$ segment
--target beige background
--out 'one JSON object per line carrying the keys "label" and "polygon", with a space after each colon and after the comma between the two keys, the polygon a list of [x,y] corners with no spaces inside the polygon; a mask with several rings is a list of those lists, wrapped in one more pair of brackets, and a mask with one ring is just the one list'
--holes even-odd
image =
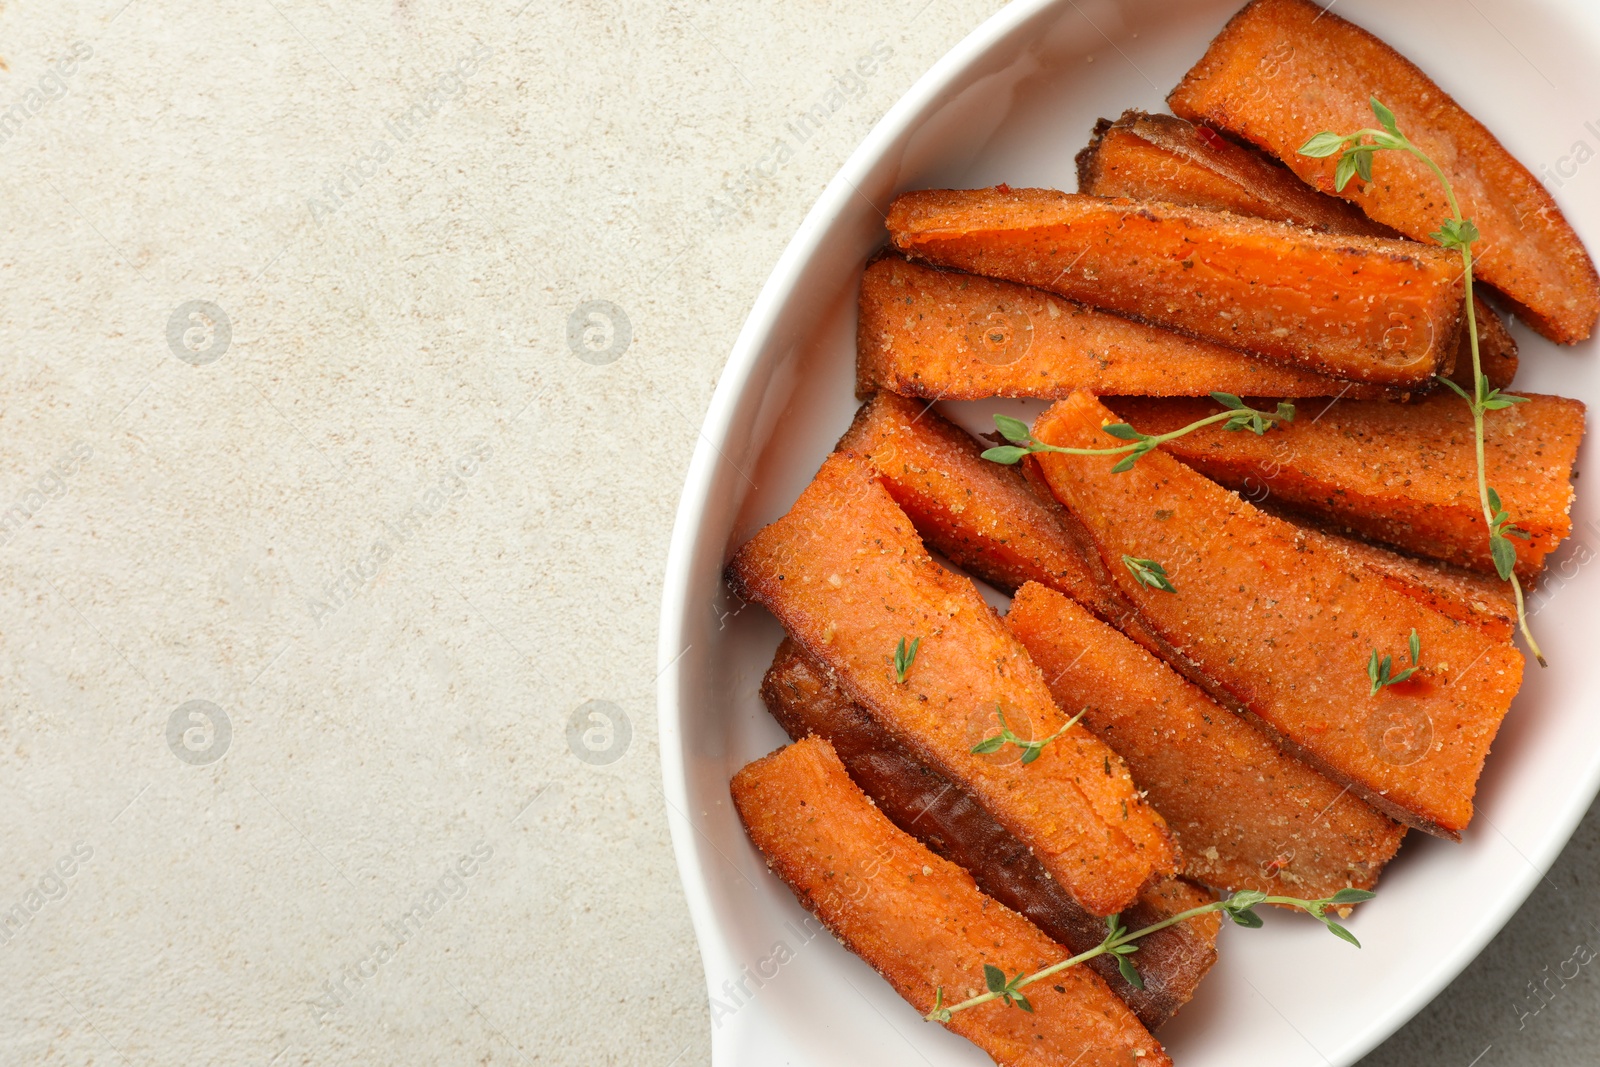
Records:
{"label": "beige background", "polygon": [[[803,214],[851,148],[920,73],[996,7],[976,0],[735,5],[429,0],[3,0],[0,25],[0,211],[0,912],[0,1064],[705,1064],[709,1045],[705,993],[662,814],[653,705],[657,600],[673,508],[703,410],[748,306]],[[1529,992],[1596,934],[1600,833],[1592,816],[1545,886],[1453,991],[1369,1062],[1506,1063],[1591,1063],[1600,988],[1587,966],[1538,1001]],[[889,54],[790,159],[772,154],[778,132],[874,47]]]}

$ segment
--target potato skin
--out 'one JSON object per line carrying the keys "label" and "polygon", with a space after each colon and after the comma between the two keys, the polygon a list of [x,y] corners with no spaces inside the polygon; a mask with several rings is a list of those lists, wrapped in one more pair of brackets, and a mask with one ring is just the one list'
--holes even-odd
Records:
{"label": "potato skin", "polygon": [[[983,991],[984,965],[1000,966],[1008,976],[1036,970],[1066,958],[1064,950],[1016,913],[981,893],[968,874],[893,825],[853,783],[828,741],[812,736],[750,763],[735,775],[730,786],[734,804],[754,845],[765,855],[769,867],[838,939],[880,973],[922,1015],[934,1009],[936,988],[944,987],[947,1004]],[[1153,1067],[1172,1067],[1166,1052],[1092,969],[1072,967],[1025,990],[1034,1010],[1030,1014],[996,1001],[955,1014],[944,1026],[978,1045],[998,1063],[1020,1067],[1113,1067],[1135,1062]]]}
{"label": "potato skin", "polygon": [[1464,315],[1459,257],[1436,246],[1366,237],[1328,235],[1269,221],[1157,202],[1001,187],[975,190],[928,190],[903,194],[892,204],[886,220],[893,245],[907,256],[1040,288],[1109,311],[1316,373],[1395,388],[1423,387],[1453,360]]}
{"label": "potato skin", "polygon": [[1474,220],[1483,237],[1474,273],[1506,297],[1533,329],[1556,343],[1575,343],[1589,337],[1600,310],[1600,278],[1587,251],[1547,190],[1478,122],[1416,66],[1378,38],[1309,0],[1254,0],[1234,16],[1167,99],[1177,116],[1215,127],[1278,158],[1310,185],[1355,203],[1370,218],[1416,241],[1427,241],[1450,213],[1437,177],[1419,160],[1401,152],[1384,152],[1374,159],[1374,182],[1351,181],[1341,194],[1334,191],[1335,158],[1300,157],[1297,149],[1319,131],[1348,132],[1376,124],[1367,100],[1374,95],[1394,111],[1401,131],[1441,167],[1450,180],[1464,217]]}
{"label": "potato skin", "polygon": [[[1151,199],[1280,221],[1333,234],[1394,238],[1402,235],[1365,217],[1352,203],[1316,191],[1283,166],[1216,133],[1179,118],[1129,110],[1114,123],[1101,119],[1090,145],[1078,155],[1079,191],[1099,196]],[[1518,367],[1517,345],[1500,318],[1480,297],[1473,303],[1479,335],[1480,366],[1494,388],[1508,387]],[[1463,330],[1449,378],[1470,391],[1472,387],[1472,362],[1469,334]],[[1238,395],[1274,395],[1235,390],[1221,387]],[[1119,392],[1113,389],[1090,390],[1101,396]],[[1289,389],[1283,395],[1316,395]]]}
{"label": "potato skin", "polygon": [[[1291,751],[1395,820],[1438,836],[1457,839],[1472,817],[1472,797],[1490,744],[1522,680],[1523,660],[1516,648],[1478,626],[1442,615],[1379,579],[1349,555],[1307,536],[1292,524],[1261,511],[1159,449],[1115,475],[1104,458],[1042,453],[1030,459],[1097,554],[1099,577],[1163,643],[1162,658],[1221,703],[1265,725]],[[1050,408],[1033,426],[1035,437],[1054,445],[1086,447],[1100,442],[1110,411],[1091,396],[1079,394]],[[1422,666],[1411,680],[1370,694],[1365,664],[1373,650],[1406,667],[1408,635],[1414,629],[1422,642]],[[1139,585],[1121,562],[1122,555],[1161,561],[1177,591],[1173,594]]]}

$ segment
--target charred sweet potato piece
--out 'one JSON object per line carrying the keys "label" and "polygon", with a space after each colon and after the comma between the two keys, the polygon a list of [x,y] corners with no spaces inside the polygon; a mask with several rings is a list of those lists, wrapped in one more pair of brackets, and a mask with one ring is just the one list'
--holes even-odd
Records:
{"label": "charred sweet potato piece", "polygon": [[[824,669],[787,638],[781,645],[760,687],[763,701],[788,734],[797,741],[814,734],[829,741],[852,778],[890,820],[942,856],[968,871],[982,891],[1024,916],[1073,955],[1095,947],[1105,938],[1105,921],[1084,910],[1052,880],[1038,860],[961,787],[920,762],[888,735],[835,685]],[[1138,961],[1144,989],[1128,984],[1109,955],[1087,962],[1152,1032],[1186,1003],[1215,960],[1216,914],[1191,919],[1141,939]],[[1211,899],[1193,886],[1168,882],[1155,883],[1122,916],[1124,926],[1136,930]]]}
{"label": "charred sweet potato piece", "polygon": [[[1090,564],[1165,645],[1162,657],[1221,702],[1253,716],[1300,756],[1389,816],[1424,831],[1456,839],[1471,819],[1474,789],[1487,751],[1522,677],[1522,655],[1476,626],[1449,618],[1375,580],[1346,554],[1331,552],[1291,524],[1269,515],[1158,449],[1121,474],[1105,458],[1042,454],[1032,459],[1096,555]],[[1085,393],[1055,404],[1034,426],[1035,437],[1058,446],[1100,447],[1109,410]],[[1409,680],[1371,692],[1366,668],[1370,653],[1391,657],[1396,671],[1408,665],[1408,636],[1414,631],[1420,640],[1421,665]],[[1176,592],[1147,587],[1135,579],[1124,557],[1162,563]]]}
{"label": "charred sweet potato piece", "polygon": [[1277,162],[1222,137],[1216,131],[1173,116],[1128,110],[1116,121],[1101,119],[1093,130],[1090,144],[1076,156],[1079,192],[1097,196],[1164,201],[1294,224],[1328,233],[1390,238],[1400,237],[1399,233],[1370,219],[1349,202],[1318,193]]}
{"label": "charred sweet potato piece", "polygon": [[953,400],[1003,396],[1060,399],[1081,388],[1100,395],[1205,395],[1217,389],[1239,395],[1376,396],[1383,390],[1260,359],[1232,349],[1127,319],[1023,285],[932,268],[889,255],[870,263],[864,274],[859,303],[857,390],[862,397],[878,388],[906,396]]}
{"label": "charred sweet potato piece", "polygon": [[1342,378],[1399,388],[1421,386],[1453,360],[1462,319],[1463,291],[1458,256],[1438,247],[1411,242],[1316,233],[1284,224],[1150,201],[1104,198],[1039,189],[930,190],[904,194],[891,205],[887,221],[894,247],[912,257],[1037,287],[1107,310],[1250,352],[1256,356]]}
{"label": "charred sweet potato piece", "polygon": [[[1067,723],[1036,667],[971,582],[933,563],[910,523],[867,462],[848,453],[833,453],[787,515],[760,531],[739,550],[729,568],[730,582],[747,598],[768,607],[806,652],[831,669],[844,691],[914,755],[969,790],[1004,827],[1030,848],[1055,880],[1089,911],[1102,916],[1129,906],[1151,879],[1176,872],[1179,861],[1164,824],[1138,793],[1119,759],[1083,727],[1070,728],[1025,765],[1016,746],[981,755],[972,747],[1001,732],[1000,713],[1017,736],[1042,740]],[[920,639],[919,650],[903,681],[898,680],[893,658],[900,639]]]}
{"label": "charred sweet potato piece", "polygon": [[[1394,238],[1400,234],[1367,218],[1350,203],[1318,193],[1277,162],[1227,140],[1208,127],[1198,126],[1176,117],[1128,110],[1114,123],[1101,119],[1090,145],[1078,155],[1079,192],[1100,196],[1161,200],[1182,205],[1226,211],[1303,226],[1329,233]],[[1475,301],[1481,368],[1494,387],[1503,388],[1513,379],[1518,363],[1516,344],[1497,314],[1480,299]],[[1470,389],[1473,365],[1467,333],[1463,329],[1451,379]],[[1290,390],[1283,395],[1313,395]]]}
{"label": "charred sweet potato piece", "polygon": [[[1587,252],[1549,193],[1491,133],[1409,61],[1374,36],[1308,0],[1252,0],[1228,24],[1168,98],[1172,111],[1189,120],[1214,126],[1281,159],[1306,182],[1333,194],[1336,158],[1300,157],[1298,148],[1323,129],[1343,133],[1374,125],[1368,97],[1375,96],[1394,110],[1400,129],[1442,168],[1450,180],[1464,216],[1474,220],[1484,240],[1477,246],[1476,274],[1510,299],[1533,328],[1555,342],[1572,343],[1588,338],[1600,309],[1600,279]],[[1421,161],[1401,152],[1385,152],[1374,160],[1374,182],[1351,181],[1342,194],[1373,219],[1417,241],[1428,241],[1449,214],[1437,178]]]}
{"label": "charred sweet potato piece", "polygon": [[[1021,916],[983,895],[968,874],[893,825],[853,783],[828,741],[813,736],[746,765],[732,780],[732,799],[753,842],[765,855],[770,868],[838,939],[880,973],[920,1014],[934,1009],[936,989],[944,988],[947,1003],[983,991],[985,965],[1000,967],[1008,976],[1039,969],[1066,958],[1067,953]],[[997,1000],[953,1015],[946,1027],[976,1044],[999,1063],[1031,1067],[1138,1063],[1171,1067],[1165,1051],[1093,970],[1071,967],[1025,990],[1034,1011],[1026,1013]]]}
{"label": "charred sweet potato piece", "polygon": [[1184,854],[1186,876],[1222,890],[1254,889],[1312,899],[1331,895],[1347,885],[1369,890],[1398,847],[1405,829],[1298,760],[1281,753],[1270,738],[1245,719],[1221,707],[1146,651],[1059,593],[1030,582],[1017,593],[1005,621],[1041,667],[1059,703],[1088,707],[1084,722],[1127,761],[1135,779],[1167,821]]}
{"label": "charred sweet potato piece", "polygon": [[[1442,393],[1405,405],[1379,401],[1344,401],[1328,406],[1317,419],[1301,419],[1263,436],[1209,427],[1170,442],[1163,448],[1189,466],[1233,489],[1257,485],[1281,504],[1406,551],[1486,572],[1494,571],[1479,497],[1471,411],[1458,396]],[[1584,428],[1584,405],[1578,400],[1529,393],[1526,402],[1485,415],[1485,463],[1488,484],[1497,491],[1514,521],[1532,535],[1528,540],[1513,539],[1519,576],[1531,581],[1571,528],[1572,470]],[[1119,398],[1107,401],[1112,410],[1147,434],[1167,432],[1220,409],[1212,400]]]}

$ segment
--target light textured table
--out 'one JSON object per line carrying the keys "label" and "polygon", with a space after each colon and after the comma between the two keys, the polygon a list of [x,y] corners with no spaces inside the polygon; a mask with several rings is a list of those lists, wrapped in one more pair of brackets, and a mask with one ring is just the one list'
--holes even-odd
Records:
{"label": "light textured table", "polygon": [[[745,313],[790,233],[849,150],[922,71],[993,9],[975,0],[744,6],[440,0],[9,0],[0,10],[0,132],[5,240],[0,271],[0,910],[0,1064],[703,1064],[709,1057],[707,1002],[662,814],[653,705],[657,600],[676,497],[706,402]],[[1551,1006],[1519,1021],[1518,1005],[1596,931],[1597,832],[1592,818],[1534,900],[1449,995],[1369,1062],[1506,1063],[1590,1063],[1600,1004],[1592,966],[1551,984]],[[803,141],[785,131],[791,116],[821,103],[828,118]],[[875,52],[871,75],[846,73]]]}

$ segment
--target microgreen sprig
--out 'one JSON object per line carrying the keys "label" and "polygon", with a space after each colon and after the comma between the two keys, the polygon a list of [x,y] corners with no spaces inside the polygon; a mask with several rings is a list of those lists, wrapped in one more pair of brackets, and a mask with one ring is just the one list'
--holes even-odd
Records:
{"label": "microgreen sprig", "polygon": [[1465,305],[1472,361],[1474,387],[1471,394],[1449,379],[1440,379],[1469,403],[1473,417],[1479,500],[1489,535],[1491,555],[1499,576],[1513,587],[1520,630],[1541,667],[1547,664],[1530,629],[1520,582],[1514,571],[1515,550],[1508,538],[1529,536],[1510,521],[1509,514],[1487,483],[1485,456],[1484,415],[1526,400],[1491,389],[1482,371],[1473,287],[1474,282],[1472,245],[1482,236],[1472,220],[1463,217],[1451,183],[1437,163],[1400,132],[1394,113],[1374,96],[1368,101],[1380,128],[1365,128],[1343,135],[1328,131],[1319,132],[1298,149],[1300,155],[1320,159],[1339,154],[1335,169],[1335,189],[1342,192],[1353,176],[1372,182],[1372,155],[1381,150],[1405,151],[1428,167],[1442,186],[1451,214],[1430,237],[1442,246],[1459,252],[1462,258]]}
{"label": "microgreen sprig", "polygon": [[1376,648],[1372,650],[1367,669],[1368,676],[1371,684],[1370,695],[1375,695],[1383,688],[1403,682],[1412,676],[1420,668],[1420,639],[1415,629],[1411,629],[1408,648],[1410,654],[1411,666],[1397,673],[1392,673],[1392,657],[1385,654],[1380,661]]}
{"label": "microgreen sprig", "polygon": [[1117,956],[1119,969],[1130,982],[1142,988],[1142,979],[1137,983],[1127,976],[1130,970],[1137,974],[1124,949],[1137,948],[1133,943],[1157,931],[1198,916],[1221,911],[1240,926],[1258,928],[1265,924],[1254,909],[1261,904],[1283,905],[1304,911],[1323,923],[1332,934],[1360,948],[1359,941],[1345,928],[1327,915],[1328,910],[1371,900],[1375,893],[1347,887],[1326,898],[1311,900],[1282,896],[1272,896],[1256,890],[1240,890],[1229,897],[1184,911],[1133,932],[1127,932],[1116,915],[1108,917],[1108,936],[1096,947],[1027,975],[1020,974],[1007,981],[999,968],[985,964],[985,992],[946,1007],[942,987],[937,988],[934,1009],[924,1018],[929,1021],[948,1022],[955,1013],[998,999],[1027,1011],[1034,1010],[1021,991],[1026,987],[1108,952]]}
{"label": "microgreen sprig", "polygon": [[1122,554],[1122,562],[1136,581],[1145,586],[1170,593],[1176,592],[1164,568],[1160,563],[1153,560]]}
{"label": "microgreen sprig", "polygon": [[901,637],[895,651],[893,663],[895,674],[895,680],[897,684],[904,684],[917,655],[920,645],[920,637],[915,638],[908,646],[906,639]]}
{"label": "microgreen sprig", "polygon": [[1041,452],[1090,456],[1124,456],[1112,469],[1115,474],[1128,470],[1143,456],[1162,444],[1221,421],[1229,431],[1249,430],[1259,435],[1278,424],[1293,421],[1294,405],[1281,401],[1272,413],[1249,408],[1238,396],[1223,392],[1212,392],[1211,397],[1226,409],[1168,433],[1153,435],[1141,433],[1126,422],[1107,423],[1101,429],[1110,436],[1131,443],[1102,449],[1073,448],[1051,445],[1036,439],[1027,424],[1011,416],[994,415],[995,426],[1010,444],[991,448],[982,453],[983,459],[1012,466],[1026,456]]}
{"label": "microgreen sprig", "polygon": [[974,754],[990,754],[996,752],[1008,743],[1022,749],[1021,764],[1026,765],[1038,759],[1045,747],[1060,737],[1083,717],[1088,708],[1081,710],[1054,733],[1042,740],[1025,740],[1016,735],[1007,725],[1002,707],[997,704],[996,711],[1001,730],[999,734],[984,740],[970,750]]}

